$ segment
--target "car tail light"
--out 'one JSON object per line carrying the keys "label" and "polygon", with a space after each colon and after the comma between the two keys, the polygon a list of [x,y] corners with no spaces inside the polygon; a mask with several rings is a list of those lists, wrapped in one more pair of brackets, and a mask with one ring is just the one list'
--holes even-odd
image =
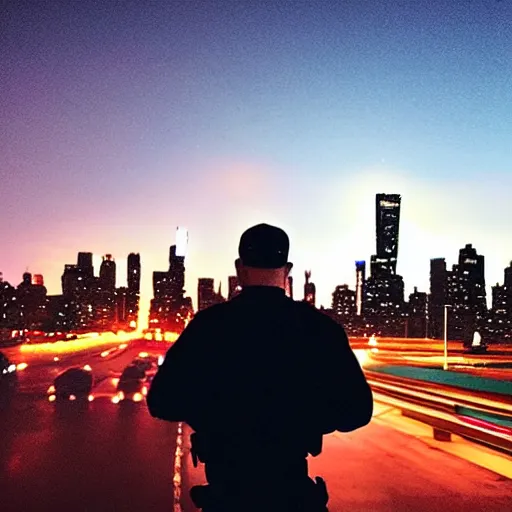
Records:
{"label": "car tail light", "polygon": [[94,400],[94,395],[90,394],[88,397],[88,401],[91,402]]}
{"label": "car tail light", "polygon": [[143,400],[143,395],[140,393],[135,393],[133,396],[133,401],[135,402],[139,402]]}
{"label": "car tail light", "polygon": [[56,395],[53,394],[48,397],[49,402],[54,402],[56,399]]}

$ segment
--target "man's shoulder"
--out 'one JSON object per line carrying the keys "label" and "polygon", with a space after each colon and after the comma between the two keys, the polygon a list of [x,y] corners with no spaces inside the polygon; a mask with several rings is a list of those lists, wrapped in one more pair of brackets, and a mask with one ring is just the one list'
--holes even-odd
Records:
{"label": "man's shoulder", "polygon": [[233,308],[232,305],[232,301],[227,301],[222,303],[221,303],[210,306],[207,308],[196,312],[192,320],[196,324],[201,324],[208,323],[213,321],[217,321],[219,317],[223,317],[230,314]]}
{"label": "man's shoulder", "polygon": [[[290,316],[298,317],[308,324],[321,329],[334,330],[343,328],[325,313],[306,302],[294,300],[290,298],[286,298],[282,303],[276,305],[277,308],[283,307],[283,320],[290,320]],[[206,326],[214,324],[222,323],[223,319],[236,319],[242,311],[246,305],[237,296],[234,299],[218,304],[209,307],[196,313],[192,321],[198,326]]]}
{"label": "man's shoulder", "polygon": [[297,312],[309,319],[323,325],[329,325],[334,326],[339,325],[334,320],[321,310],[304,301],[293,301],[293,306]]}

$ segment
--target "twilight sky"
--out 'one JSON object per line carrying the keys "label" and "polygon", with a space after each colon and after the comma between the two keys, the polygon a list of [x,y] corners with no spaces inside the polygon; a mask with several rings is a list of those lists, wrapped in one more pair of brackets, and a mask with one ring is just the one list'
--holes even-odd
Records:
{"label": "twilight sky", "polygon": [[125,285],[127,253],[141,252],[145,303],[151,296],[151,271],[167,269],[168,250],[178,224],[189,228],[186,286],[196,303],[198,276],[210,276],[225,283],[233,267],[239,236],[248,226],[263,221],[283,226],[291,237],[296,293],[301,295],[304,269],[311,269],[321,303],[328,306],[335,284],[355,284],[354,260],[368,259],[375,250],[374,195],[379,192],[403,194],[398,270],[404,277],[408,294],[415,285],[428,291],[429,258],[445,256],[449,265],[456,261],[459,248],[470,242],[485,256],[488,285],[503,281],[503,269],[512,258],[512,0],[345,0],[239,0],[67,1],[17,0],[2,9],[0,29],[0,220],[1,224],[0,267],[5,279],[17,285],[24,270],[43,274],[50,294],[60,293],[60,278],[65,263],[75,263],[78,250],[113,254],[118,263],[118,285]]}

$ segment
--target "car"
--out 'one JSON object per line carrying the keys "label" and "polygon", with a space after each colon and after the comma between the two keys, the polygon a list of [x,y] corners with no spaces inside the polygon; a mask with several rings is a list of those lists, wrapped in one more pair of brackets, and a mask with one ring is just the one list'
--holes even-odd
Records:
{"label": "car", "polygon": [[464,351],[465,354],[483,354],[487,353],[489,347],[485,344],[481,344],[479,345],[471,345],[470,347],[466,347]]}
{"label": "car", "polygon": [[85,367],[73,367],[69,368],[57,376],[54,381],[53,385],[49,387],[47,392],[49,402],[62,401],[64,400],[69,401],[90,402],[94,399],[91,393],[94,382],[92,372],[90,366],[86,365]]}
{"label": "car", "polygon": [[152,361],[148,358],[140,359],[142,358],[137,358],[132,361],[132,365],[136,366],[145,372],[148,372],[154,369],[155,365],[153,361]]}
{"label": "car", "polygon": [[125,368],[120,377],[117,386],[116,395],[112,398],[112,402],[116,404],[127,401],[137,402],[141,402],[147,394],[146,373],[143,369],[136,365],[133,364]]}
{"label": "car", "polygon": [[157,371],[159,366],[163,363],[163,356],[158,354],[149,354],[146,352],[140,352],[137,357],[132,362],[132,364],[138,366],[142,369],[148,374],[153,374]]}
{"label": "car", "polygon": [[486,353],[488,349],[488,345],[482,338],[482,337],[478,331],[474,331],[473,336],[470,344],[467,339],[464,345],[464,353],[478,354],[482,354]]}
{"label": "car", "polygon": [[17,385],[18,380],[17,373],[17,369],[16,365],[7,358],[4,354],[0,352],[0,395],[3,397],[9,396],[13,392]]}

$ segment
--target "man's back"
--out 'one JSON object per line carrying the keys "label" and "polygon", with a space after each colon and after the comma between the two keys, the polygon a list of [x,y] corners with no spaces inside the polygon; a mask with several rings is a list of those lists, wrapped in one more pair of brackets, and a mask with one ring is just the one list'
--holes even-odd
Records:
{"label": "man's back", "polygon": [[282,450],[303,445],[314,437],[337,430],[351,430],[367,423],[371,416],[371,393],[348,343],[344,330],[327,317],[307,304],[295,302],[286,297],[282,289],[271,287],[249,287],[232,301],[208,309],[198,314],[168,354],[150,390],[148,404],[152,415],[173,421],[186,421],[195,430],[216,439],[223,447],[224,456],[241,448],[254,449],[261,455],[266,446],[280,446]]}
{"label": "man's back", "polygon": [[191,489],[195,503],[206,511],[306,510],[310,512],[326,511],[327,494],[322,482],[313,482],[308,476],[306,457],[308,452],[315,456],[321,451],[322,435],[336,430],[349,431],[369,423],[372,412],[372,394],[342,328],[330,319],[307,304],[294,302],[285,296],[284,286],[293,265],[288,260],[289,238],[281,228],[260,224],[245,231],[240,239],[239,257],[234,263],[243,291],[233,300],[198,313],[168,353],[153,382],[147,399],[151,415],[170,421],[185,421],[196,431],[193,438],[193,454],[204,464],[209,486]]}

